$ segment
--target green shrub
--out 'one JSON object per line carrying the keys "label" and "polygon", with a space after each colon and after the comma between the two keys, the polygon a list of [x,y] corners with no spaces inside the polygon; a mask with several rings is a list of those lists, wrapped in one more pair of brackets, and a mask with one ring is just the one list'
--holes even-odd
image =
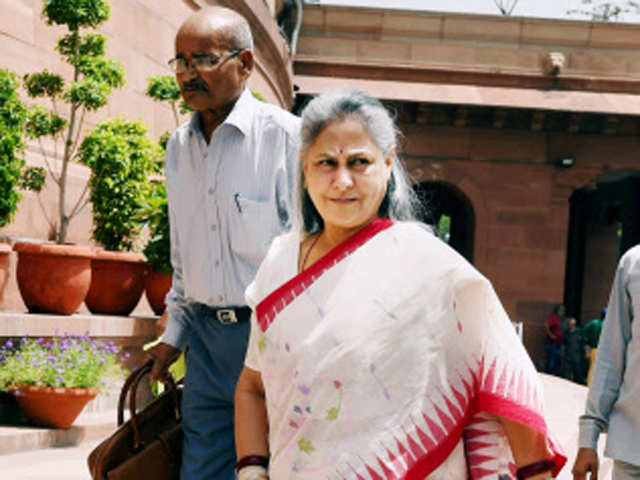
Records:
{"label": "green shrub", "polygon": [[146,135],[148,128],[140,121],[129,121],[118,118],[101,122],[86,135],[79,149],[79,160],[91,169],[89,187],[93,216],[93,238],[109,250],[129,250],[133,248],[141,227],[139,220],[139,211],[152,186],[147,176],[150,167],[161,153],[159,146]]}
{"label": "green shrub", "polygon": [[6,70],[0,68],[0,227],[6,225],[11,219],[17,208],[21,195],[17,189],[24,164],[24,160],[21,156],[24,147],[23,134],[23,126],[26,119],[26,109],[16,91],[19,85],[17,77]]}
{"label": "green shrub", "polygon": [[170,256],[170,230],[166,186],[164,182],[153,182],[153,186],[149,194],[144,200],[140,218],[149,228],[149,239],[143,251],[154,272],[170,274],[172,271]]}

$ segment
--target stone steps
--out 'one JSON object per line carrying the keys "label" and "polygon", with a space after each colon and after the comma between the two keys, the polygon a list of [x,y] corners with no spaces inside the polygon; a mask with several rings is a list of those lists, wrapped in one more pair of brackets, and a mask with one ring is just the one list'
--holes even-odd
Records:
{"label": "stone steps", "polygon": [[95,441],[106,437],[116,430],[116,413],[114,409],[110,411],[90,412],[83,412],[69,429],[38,427],[25,425],[5,426],[0,426],[0,456],[24,451],[75,446],[91,441]]}

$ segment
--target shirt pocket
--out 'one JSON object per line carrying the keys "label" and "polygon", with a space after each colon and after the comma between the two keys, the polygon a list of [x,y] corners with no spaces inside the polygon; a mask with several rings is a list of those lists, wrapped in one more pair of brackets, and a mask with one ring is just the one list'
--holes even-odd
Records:
{"label": "shirt pocket", "polygon": [[272,240],[280,233],[281,229],[275,205],[271,202],[250,200],[239,194],[233,194],[230,219],[230,230],[231,248],[235,255],[248,264],[257,269],[266,254]]}

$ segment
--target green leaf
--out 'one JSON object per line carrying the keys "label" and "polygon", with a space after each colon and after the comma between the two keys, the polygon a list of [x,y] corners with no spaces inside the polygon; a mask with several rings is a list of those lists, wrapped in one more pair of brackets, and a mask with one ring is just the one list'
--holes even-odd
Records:
{"label": "green leaf", "polygon": [[62,131],[67,124],[66,120],[58,116],[53,112],[46,109],[38,105],[37,105],[30,108],[27,113],[26,124],[25,123],[27,135],[31,138],[37,138],[49,135],[54,135]]}
{"label": "green leaf", "polygon": [[64,85],[64,80],[60,75],[48,72],[46,69],[41,72],[29,74],[26,74],[23,79],[28,95],[33,98],[42,97],[56,98],[62,93]]}
{"label": "green leaf", "polygon": [[[92,236],[108,250],[127,250],[133,248],[143,226],[150,223],[142,214],[143,207],[149,203],[150,192],[166,196],[166,191],[154,190],[147,175],[152,161],[161,151],[160,147],[147,136],[147,127],[143,123],[116,118],[98,123],[94,129],[89,132],[81,143],[78,153],[80,161],[92,170],[89,185],[94,224]],[[168,210],[166,216],[167,243],[165,251],[168,258]],[[152,230],[152,234],[157,234],[157,230]]]}
{"label": "green leaf", "polygon": [[46,175],[44,167],[26,167],[23,172],[20,181],[20,187],[23,189],[38,192],[40,192],[44,185],[46,179]]}
{"label": "green leaf", "polygon": [[19,81],[16,75],[4,69],[0,69],[0,227],[4,226],[11,221],[21,198],[21,194],[18,190],[23,169],[25,163],[22,155],[24,148],[23,130],[26,119],[26,108],[21,101],[18,93]]}
{"label": "green leaf", "polygon": [[92,111],[99,109],[107,103],[109,94],[111,93],[111,89],[107,83],[89,78],[77,82],[73,82],[68,90],[64,94],[65,101],[75,104],[83,105],[87,110]]}
{"label": "green leaf", "polygon": [[168,101],[171,103],[175,103],[180,99],[181,93],[178,83],[174,76],[168,75],[161,75],[157,76],[148,77],[148,84],[145,94],[157,101]]}
{"label": "green leaf", "polygon": [[43,14],[48,24],[66,25],[70,31],[76,31],[82,27],[96,27],[108,19],[110,15],[110,7],[107,1],[103,0],[44,0]]}

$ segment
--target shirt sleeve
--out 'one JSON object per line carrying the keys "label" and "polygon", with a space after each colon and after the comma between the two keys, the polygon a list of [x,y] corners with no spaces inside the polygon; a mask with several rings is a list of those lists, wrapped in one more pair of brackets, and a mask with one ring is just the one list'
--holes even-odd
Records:
{"label": "shirt sleeve", "polygon": [[579,448],[585,448],[596,449],[600,433],[607,430],[609,417],[613,407],[618,398],[624,376],[627,345],[631,336],[631,304],[627,288],[627,282],[624,261],[624,256],[617,269],[610,296],[607,313],[599,343],[597,356],[586,404],[585,414],[580,417],[579,424]]}
{"label": "shirt sleeve", "polygon": [[276,203],[281,226],[285,229],[291,226],[293,220],[293,207],[294,203],[293,198],[299,175],[299,166],[300,162],[299,153],[299,148],[297,140],[297,136],[287,134],[284,147],[285,162],[283,175],[279,175],[276,184]]}
{"label": "shirt sleeve", "polygon": [[[171,262],[173,271],[172,282],[172,286],[166,298],[168,320],[166,329],[162,336],[161,341],[184,351],[186,347],[191,328],[189,320],[189,306],[184,297],[184,289],[182,273],[182,264],[179,246],[179,236],[178,234],[175,213],[171,207],[171,201],[169,201],[170,244]],[[170,142],[167,149],[167,158],[173,150],[174,143]]]}

